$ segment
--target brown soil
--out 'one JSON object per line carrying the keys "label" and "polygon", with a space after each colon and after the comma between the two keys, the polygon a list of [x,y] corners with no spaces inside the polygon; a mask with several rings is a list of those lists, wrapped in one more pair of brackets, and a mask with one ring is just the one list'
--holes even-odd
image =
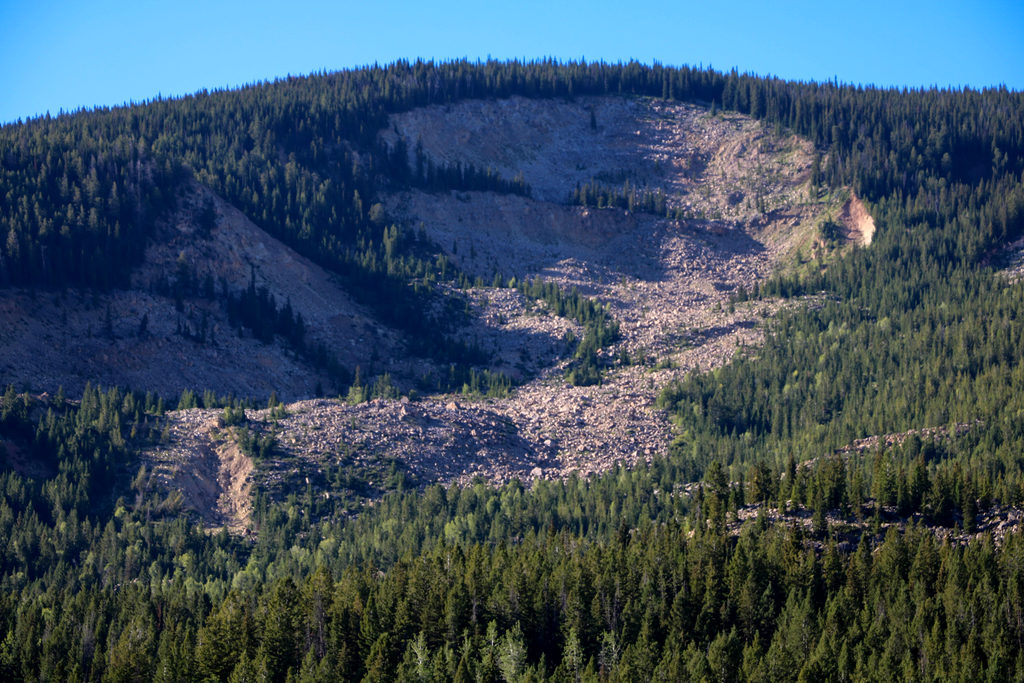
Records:
{"label": "brown soil", "polygon": [[867,246],[871,244],[875,230],[875,222],[860,199],[851,194],[850,198],[844,203],[840,215],[840,221],[847,231],[848,239],[861,246]]}
{"label": "brown soil", "polygon": [[251,495],[254,467],[252,460],[242,452],[236,443],[228,442],[218,446],[216,450],[220,463],[218,474],[218,484],[221,492],[217,502],[217,510],[225,521],[230,532],[241,533],[252,528],[252,499]]}
{"label": "brown soil", "polygon": [[206,524],[212,528],[227,527],[232,533],[243,533],[252,528],[252,509],[251,490],[254,470],[252,460],[240,451],[230,432],[219,427],[220,412],[197,409],[175,412],[167,424],[166,437],[159,446],[143,452],[143,461],[151,470],[151,480],[159,489],[181,491],[186,506],[198,512]]}

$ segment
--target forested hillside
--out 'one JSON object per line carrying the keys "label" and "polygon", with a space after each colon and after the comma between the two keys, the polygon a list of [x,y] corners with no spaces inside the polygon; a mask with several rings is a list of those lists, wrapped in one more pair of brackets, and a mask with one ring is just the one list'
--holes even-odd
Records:
{"label": "forested hillside", "polygon": [[[454,310],[435,303],[467,275],[449,271],[436,244],[386,214],[383,194],[397,190],[483,192],[529,198],[530,183],[473,166],[441,166],[379,136],[390,115],[424,106],[517,96],[551,102],[594,96],[662,98],[700,105],[711,115],[736,111],[810,140],[815,150],[808,202],[846,190],[863,200],[878,227],[870,247],[807,254],[752,290],[734,291],[730,306],[778,310],[758,348],[737,350],[731,363],[707,372],[691,372],[660,388],[660,405],[674,416],[674,436],[662,455],[593,476],[523,483],[414,486],[397,467],[378,476],[374,496],[344,468],[322,473],[330,488],[297,485],[282,495],[254,492],[250,533],[209,532],[183,510],[181,494],[153,486],[140,454],[166,440],[168,401],[143,388],[86,388],[81,396],[37,395],[10,387],[0,401],[0,678],[7,680],[1007,680],[1024,678],[1024,512],[1024,285],[1002,270],[1024,230],[1024,95],[1002,89],[895,91],[636,64],[457,63],[402,64],[306,77],[104,111],[81,112],[0,127],[0,285],[48,293],[71,287],[99,293],[127,286],[155,230],[188,182],[204,185],[297,252],[338,276],[352,297],[416,340],[412,352],[455,364],[473,358],[473,348],[449,345]],[[599,383],[603,373],[638,361],[599,355],[619,329],[595,301],[534,281],[517,290],[587,327],[567,371],[574,383]],[[287,338],[303,353],[302,322],[251,284],[247,291],[215,292],[246,327]],[[654,193],[597,181],[564,200],[575,203],[683,217]],[[240,429],[253,402],[210,395],[201,402],[223,411],[220,429]],[[249,443],[255,458],[270,457],[277,445],[270,439]],[[267,425],[287,416],[272,400]]]}

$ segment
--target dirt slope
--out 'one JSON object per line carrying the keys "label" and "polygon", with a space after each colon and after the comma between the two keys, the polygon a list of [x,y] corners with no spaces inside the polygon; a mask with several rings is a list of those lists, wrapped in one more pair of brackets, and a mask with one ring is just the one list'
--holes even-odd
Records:
{"label": "dirt slope", "polygon": [[219,412],[197,409],[178,411],[168,425],[168,438],[165,443],[146,451],[144,462],[149,472],[149,485],[160,490],[175,490],[183,493],[183,502],[190,509],[196,511],[209,527],[225,526],[234,533],[242,533],[252,528],[252,508],[253,462],[237,447],[232,430],[219,427]]}
{"label": "dirt slope", "polygon": [[875,223],[862,201],[853,194],[844,204],[840,214],[840,221],[846,229],[848,237],[851,241],[861,246],[870,246],[875,232]]}

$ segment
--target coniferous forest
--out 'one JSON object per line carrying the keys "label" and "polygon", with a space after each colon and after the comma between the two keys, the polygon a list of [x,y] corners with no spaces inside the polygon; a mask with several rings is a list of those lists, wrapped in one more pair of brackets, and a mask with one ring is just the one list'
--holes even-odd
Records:
{"label": "coniferous forest", "polygon": [[[1024,680],[1024,380],[1024,285],[1003,274],[1008,245],[1024,234],[1024,94],[1007,90],[888,90],[655,65],[539,62],[407,63],[322,74],[110,109],[50,116],[0,127],[0,286],[50,290],[74,287],[103,291],[125,286],[157,224],[186,182],[205,184],[287,245],[336,274],[353,297],[420,342],[415,352],[455,363],[473,354],[448,342],[449,322],[429,313],[438,256],[416,232],[385,224],[376,199],[384,189],[473,190],[529,196],[529,185],[476,167],[440,166],[377,142],[390,114],[421,106],[491,98],[569,99],[586,95],[665,98],[748,115],[814,143],[816,189],[850,187],[870,208],[878,227],[872,247],[848,250],[829,263],[777,275],[744,297],[814,297],[815,305],[793,305],[773,321],[762,347],[708,373],[693,373],[663,389],[659,401],[676,423],[666,457],[592,477],[523,484],[413,487],[397,482],[384,497],[365,507],[295,489],[280,501],[256,492],[253,535],[207,532],[183,510],[180,495],[154,495],[138,465],[138,450],[163,438],[160,419],[172,400],[137,388],[86,387],[81,396],[39,395],[9,387],[0,400],[0,434],[29,464],[0,470],[0,680],[241,681]],[[567,379],[576,385],[600,382],[595,352],[618,333],[600,304],[536,281],[518,283],[521,291],[587,326]],[[218,293],[237,325],[286,338],[298,354],[325,355],[304,342],[303,320],[253,284],[243,293]],[[663,197],[598,184],[578,189],[571,201],[664,213]],[[1002,532],[977,533],[982,517],[997,513],[1018,520]],[[938,427],[860,449],[843,449],[860,438]],[[210,400],[232,423],[245,400]],[[787,521],[786,508],[813,516],[810,526]]]}

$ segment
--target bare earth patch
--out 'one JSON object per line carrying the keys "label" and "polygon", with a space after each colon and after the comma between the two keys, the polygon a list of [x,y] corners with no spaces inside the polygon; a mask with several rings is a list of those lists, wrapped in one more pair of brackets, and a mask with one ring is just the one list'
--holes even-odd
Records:
{"label": "bare earth patch", "polygon": [[852,194],[849,199],[844,203],[840,215],[840,221],[846,229],[850,240],[861,246],[870,246],[875,230],[874,220],[868,212],[862,201]]}
{"label": "bare earth patch", "polygon": [[220,429],[220,411],[191,409],[170,413],[167,422],[167,437],[160,445],[143,453],[143,462],[150,470],[150,484],[160,489],[181,491],[186,506],[198,512],[206,525],[214,528],[224,526],[234,533],[242,533],[252,528],[252,504],[253,464],[251,459],[240,451],[229,430]]}
{"label": "bare earth patch", "polygon": [[217,483],[220,491],[217,502],[217,509],[222,519],[226,520],[229,530],[238,533],[252,527],[252,496],[254,467],[252,459],[243,453],[235,442],[226,442],[216,448],[219,464]]}

